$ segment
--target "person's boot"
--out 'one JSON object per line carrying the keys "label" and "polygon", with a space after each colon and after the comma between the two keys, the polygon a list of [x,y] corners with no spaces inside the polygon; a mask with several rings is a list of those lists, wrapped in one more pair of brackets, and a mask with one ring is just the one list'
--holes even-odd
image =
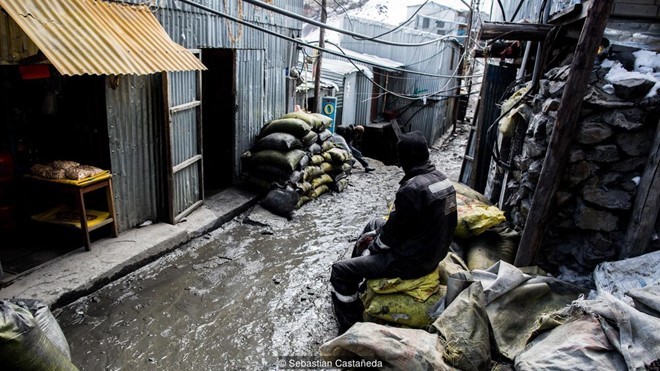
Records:
{"label": "person's boot", "polygon": [[360,299],[355,300],[351,302],[344,302],[339,299],[333,291],[331,294],[334,312],[338,326],[338,336],[343,334],[354,324],[363,320],[364,307]]}

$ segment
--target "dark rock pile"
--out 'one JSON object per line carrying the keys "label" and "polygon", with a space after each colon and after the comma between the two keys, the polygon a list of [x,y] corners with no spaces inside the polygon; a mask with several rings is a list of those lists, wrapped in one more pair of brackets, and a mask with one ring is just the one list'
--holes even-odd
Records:
{"label": "dark rock pile", "polygon": [[[562,181],[555,198],[553,214],[549,229],[543,240],[540,265],[551,271],[562,265],[581,272],[591,271],[598,263],[616,258],[628,225],[641,176],[644,170],[658,123],[659,112],[658,95],[646,97],[655,83],[643,78],[624,78],[612,83],[605,78],[610,69],[596,62],[580,114],[577,134],[563,173]],[[546,151],[555,123],[560,101],[569,71],[569,66],[561,66],[549,70],[540,82],[537,94],[527,100],[527,129],[521,154],[513,158],[517,170],[512,172],[512,178],[507,185],[511,195],[505,203],[516,228],[535,228],[524,225],[541,171]]]}

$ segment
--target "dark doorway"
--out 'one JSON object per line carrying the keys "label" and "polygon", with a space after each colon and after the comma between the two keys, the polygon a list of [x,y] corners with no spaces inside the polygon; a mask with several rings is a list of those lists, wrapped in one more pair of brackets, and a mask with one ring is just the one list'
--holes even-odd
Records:
{"label": "dark doorway", "polygon": [[202,73],[202,115],[203,137],[204,175],[205,196],[209,196],[232,185],[233,163],[233,154],[235,150],[235,88],[234,83],[235,79],[234,52],[230,49],[202,49],[202,61],[208,69]]}
{"label": "dark doorway", "polygon": [[[36,182],[30,177],[32,165],[47,164],[55,160],[67,160],[110,170],[110,159],[105,100],[105,76],[61,76],[51,65],[43,69],[48,73],[40,78],[32,78],[21,73],[18,66],[0,66],[0,237],[0,259],[7,279],[83,246],[83,241],[80,229],[37,220],[34,216],[64,206],[71,208],[75,206],[75,200],[68,194],[57,190],[46,183]],[[105,210],[106,198],[93,193],[85,200],[88,209]],[[107,233],[105,227],[98,233]]]}

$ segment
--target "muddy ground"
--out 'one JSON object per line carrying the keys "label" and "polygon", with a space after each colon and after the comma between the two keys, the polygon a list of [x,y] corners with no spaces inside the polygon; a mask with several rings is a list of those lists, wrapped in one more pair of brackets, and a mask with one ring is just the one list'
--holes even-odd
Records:
{"label": "muddy ground", "polygon": [[[337,334],[329,294],[330,266],[334,261],[346,257],[363,226],[372,218],[384,215],[402,176],[401,169],[371,160],[376,172],[366,174],[358,166],[350,177],[350,185],[344,192],[327,194],[296,211],[292,222],[276,216],[257,206],[216,230],[195,240],[174,252],[91,294],[54,312],[70,344],[74,363],[82,370],[177,370],[266,369],[275,368],[279,356],[316,356],[320,345]],[[455,136],[446,135],[432,146],[432,161],[454,181],[458,178],[468,130],[459,126]]]}

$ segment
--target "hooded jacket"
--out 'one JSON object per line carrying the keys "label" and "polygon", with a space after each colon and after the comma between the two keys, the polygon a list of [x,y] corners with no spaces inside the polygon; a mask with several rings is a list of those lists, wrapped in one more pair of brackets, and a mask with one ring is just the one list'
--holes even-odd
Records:
{"label": "hooded jacket", "polygon": [[419,134],[404,134],[398,144],[400,161],[405,173],[395,197],[394,207],[380,234],[371,247],[372,252],[389,255],[389,267],[402,279],[418,278],[433,271],[447,254],[457,224],[456,195],[452,182],[428,161],[428,150],[425,139]]}

